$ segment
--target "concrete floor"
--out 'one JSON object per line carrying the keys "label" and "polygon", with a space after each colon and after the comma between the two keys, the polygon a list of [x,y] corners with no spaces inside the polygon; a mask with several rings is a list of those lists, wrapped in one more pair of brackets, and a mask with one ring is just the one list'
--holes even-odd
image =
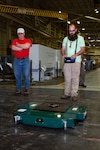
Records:
{"label": "concrete floor", "polygon": [[15,87],[14,82],[13,84],[8,82],[1,82],[0,87],[0,150],[79,150],[100,150],[100,68],[95,70],[86,73],[86,82],[87,88],[79,88],[79,95],[80,99],[78,101],[73,103],[79,104],[86,105],[88,113],[87,117],[85,121],[80,123],[73,129],[69,129],[69,128],[65,131],[62,129],[56,129],[37,127],[21,125],[21,124],[15,126],[13,120],[13,112],[20,106],[26,103],[33,101],[47,101],[54,102],[52,101],[67,103],[67,101],[65,100],[61,100],[60,98],[63,93],[64,87],[64,82],[63,78],[59,78],[48,81],[44,81],[43,83],[35,83],[31,85],[30,96],[26,97],[22,95],[20,96],[16,96],[14,95]]}

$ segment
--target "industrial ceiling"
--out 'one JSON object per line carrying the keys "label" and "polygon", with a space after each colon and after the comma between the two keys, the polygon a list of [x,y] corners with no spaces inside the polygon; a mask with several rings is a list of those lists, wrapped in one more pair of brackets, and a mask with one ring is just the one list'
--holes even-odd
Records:
{"label": "industrial ceiling", "polygon": [[[29,8],[43,10],[53,11],[67,14],[67,18],[61,20],[61,17],[60,19],[56,18],[51,19],[56,25],[57,27],[57,24],[61,31],[62,30],[64,34],[63,35],[67,34],[67,27],[69,23],[76,23],[80,33],[84,36],[87,43],[87,46],[93,46],[100,47],[100,0],[48,0],[20,0],[0,0],[0,4],[5,5],[17,6],[25,8]],[[48,17],[47,18],[45,14],[43,17],[43,21],[48,24],[50,21],[50,17]],[[51,35],[44,34],[46,37],[53,38]],[[34,30],[35,29],[37,31],[35,26]],[[39,18],[40,20],[41,18],[41,17]],[[12,16],[14,16],[13,14]],[[46,19],[44,18],[46,17]],[[45,31],[44,32],[45,34]]]}
{"label": "industrial ceiling", "polygon": [[68,21],[72,22],[70,23],[74,23],[76,24],[79,20],[80,22],[81,23],[76,25],[78,26],[80,32],[86,37],[86,41],[87,39],[93,46],[98,45],[100,46],[100,0],[48,0],[50,1],[45,0],[45,4],[44,2],[40,0],[40,5],[38,6],[42,9],[53,10],[57,11],[61,10],[62,12],[66,12],[68,15]]}

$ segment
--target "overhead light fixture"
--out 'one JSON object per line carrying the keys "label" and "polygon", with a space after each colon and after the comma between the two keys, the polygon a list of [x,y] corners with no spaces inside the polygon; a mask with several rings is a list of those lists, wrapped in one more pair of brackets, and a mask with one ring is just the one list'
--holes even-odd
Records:
{"label": "overhead light fixture", "polygon": [[97,11],[97,7],[96,9],[93,11]]}
{"label": "overhead light fixture", "polygon": [[97,9],[93,10],[96,12],[94,13],[99,13],[99,10]]}
{"label": "overhead light fixture", "polygon": [[77,24],[80,24],[80,21],[77,21]]}
{"label": "overhead light fixture", "polygon": [[95,13],[99,13],[98,9]]}
{"label": "overhead light fixture", "polygon": [[91,39],[91,37],[88,37],[88,39]]}
{"label": "overhead light fixture", "polygon": [[60,15],[62,13],[60,9],[59,12]]}
{"label": "overhead light fixture", "polygon": [[85,29],[86,28],[82,28],[83,32]]}
{"label": "overhead light fixture", "polygon": [[69,24],[71,24],[71,22],[69,21],[66,22]]}

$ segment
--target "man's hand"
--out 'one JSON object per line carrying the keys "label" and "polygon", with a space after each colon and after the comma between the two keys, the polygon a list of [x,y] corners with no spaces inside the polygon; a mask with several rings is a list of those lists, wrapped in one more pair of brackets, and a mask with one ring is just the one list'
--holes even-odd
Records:
{"label": "man's hand", "polygon": [[19,43],[17,42],[16,41],[16,46],[19,47],[20,47]]}
{"label": "man's hand", "polygon": [[65,59],[66,55],[64,55],[63,54],[62,59]]}
{"label": "man's hand", "polygon": [[12,45],[11,49],[14,51],[22,51],[22,48],[18,47],[19,46]]}
{"label": "man's hand", "polygon": [[76,58],[77,56],[77,54],[75,54],[70,57],[72,58]]}

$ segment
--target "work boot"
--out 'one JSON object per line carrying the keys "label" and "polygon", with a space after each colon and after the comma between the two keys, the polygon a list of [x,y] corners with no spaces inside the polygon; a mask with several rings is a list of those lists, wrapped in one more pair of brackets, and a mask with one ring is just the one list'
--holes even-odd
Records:
{"label": "work boot", "polygon": [[62,94],[61,99],[69,99],[71,97],[67,95],[63,95]]}
{"label": "work boot", "polygon": [[88,87],[84,84],[82,84],[78,85],[84,88]]}
{"label": "work boot", "polygon": [[84,85],[80,85],[84,88],[86,88],[86,85],[82,84]]}
{"label": "work boot", "polygon": [[77,101],[78,99],[78,97],[76,96],[74,96],[72,97],[71,98],[72,101]]}
{"label": "work boot", "polygon": [[29,89],[25,89],[24,92],[24,96],[28,96],[29,94]]}
{"label": "work boot", "polygon": [[21,95],[23,93],[19,90],[18,89],[15,93],[16,96]]}

